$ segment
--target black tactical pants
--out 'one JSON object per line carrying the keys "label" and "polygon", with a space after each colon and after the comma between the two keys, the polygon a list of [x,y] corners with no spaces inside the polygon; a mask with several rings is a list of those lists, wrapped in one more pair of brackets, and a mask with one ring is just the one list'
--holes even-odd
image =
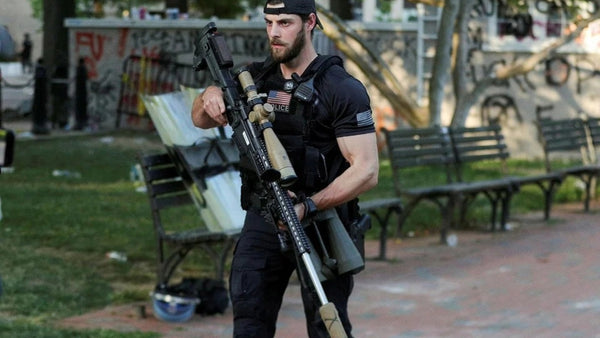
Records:
{"label": "black tactical pants", "polygon": [[[282,299],[290,277],[296,266],[293,254],[281,252],[280,245],[272,224],[268,224],[261,216],[248,210],[243,231],[235,249],[230,278],[230,291],[233,308],[234,322],[234,337],[273,337],[275,333],[277,317],[282,303]],[[321,283],[329,301],[335,304],[344,327],[349,337],[351,330],[347,309],[348,302],[353,286],[353,277],[349,273]],[[309,337],[329,337],[318,311],[320,306],[318,298],[307,289],[302,287],[302,295]]]}

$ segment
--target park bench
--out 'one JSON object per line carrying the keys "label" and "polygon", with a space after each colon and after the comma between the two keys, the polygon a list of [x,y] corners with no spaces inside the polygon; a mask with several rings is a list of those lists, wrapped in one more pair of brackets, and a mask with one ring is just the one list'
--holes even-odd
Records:
{"label": "park bench", "polygon": [[[238,230],[222,231],[200,228],[169,234],[165,231],[160,214],[161,209],[194,202],[189,194],[196,194],[207,189],[205,177],[217,174],[236,166],[239,159],[237,149],[229,139],[213,139],[201,145],[185,146],[165,145],[166,153],[155,155],[141,156],[139,160],[145,178],[158,244],[159,271],[158,284],[167,285],[170,277],[177,265],[182,261],[189,250],[198,246],[210,253],[214,260],[217,279],[224,276],[224,268],[231,243],[240,235]],[[387,236],[387,226],[393,214],[400,215],[403,206],[399,197],[365,200],[359,203],[361,212],[367,213],[376,219],[381,225],[379,256],[375,259],[385,259]],[[172,259],[164,253],[165,244],[176,244]],[[239,207],[239,200],[233,198],[232,203]],[[220,219],[227,216],[220,214]],[[219,248],[219,243],[226,243]],[[239,196],[233,192],[231,196]]]}
{"label": "park bench", "polygon": [[[457,222],[455,217],[458,212],[458,221],[462,222],[470,204],[477,198],[482,195],[489,201],[491,209],[490,222],[490,230],[496,230],[496,222],[500,222],[500,229],[505,230],[510,211],[510,205],[513,195],[520,191],[521,186],[532,184],[539,186],[544,192],[546,216],[550,211],[553,193],[562,180],[562,175],[558,173],[545,173],[528,176],[508,175],[505,162],[509,155],[500,126],[489,126],[470,128],[463,127],[457,128],[432,127],[408,129],[384,130],[392,171],[392,175],[396,194],[404,199],[404,208],[398,223],[397,234],[401,231],[402,226],[415,207],[423,200],[431,201],[440,208],[442,223],[440,229],[441,241],[445,244],[448,230]],[[466,176],[465,166],[470,163],[491,160],[499,161],[500,167],[497,178],[489,179],[480,179]],[[415,186],[408,182],[403,181],[405,171],[411,169],[425,169],[424,175],[428,175],[428,184],[424,186]]]}
{"label": "park bench", "polygon": [[[201,217],[204,221],[190,226],[186,229],[172,230],[164,219],[163,214],[167,209],[195,204],[203,208],[200,212],[209,212],[206,207],[208,195],[200,193],[208,187],[199,185],[205,185],[207,177],[224,171],[223,160],[216,161],[215,156],[221,156],[213,150],[219,148],[217,139],[202,146],[188,147],[170,147],[167,152],[156,154],[139,154],[138,159],[143,174],[150,205],[157,244],[157,288],[166,287],[175,270],[192,249],[197,248],[203,249],[213,259],[215,270],[216,279],[223,280],[225,271],[226,260],[241,231],[241,224],[233,224],[228,228],[218,226],[207,222],[207,217]],[[206,160],[201,165],[195,162],[183,164],[178,159],[176,153],[186,156],[198,155],[201,160]],[[224,206],[227,211],[231,211],[230,206]]]}
{"label": "park bench", "polygon": [[[479,127],[456,127],[449,130],[455,155],[458,180],[464,181],[464,168],[465,164],[481,161],[496,161],[501,169],[496,172],[505,180],[509,180],[513,185],[513,189],[491,191],[500,194],[508,194],[497,198],[488,197],[493,204],[499,200],[502,204],[500,225],[504,231],[510,212],[510,202],[513,194],[519,192],[524,185],[536,185],[541,189],[544,197],[544,220],[549,219],[554,193],[563,180],[563,173],[555,172],[542,173],[531,175],[517,175],[508,171],[506,161],[510,156],[500,124]],[[483,193],[490,194],[489,190]],[[491,215],[493,220],[495,215]]]}
{"label": "park bench", "polygon": [[[584,184],[584,210],[589,211],[590,200],[593,195],[593,189],[596,180],[600,174],[600,168],[595,157],[595,153],[593,141],[600,139],[599,132],[598,120],[578,117],[562,119],[555,119],[545,118],[538,114],[536,122],[538,128],[540,141],[542,145],[544,153],[545,166],[548,173],[554,172],[562,174],[564,176],[572,176],[581,180]],[[553,167],[553,160],[561,157],[559,156],[571,158],[579,163],[566,168],[557,168]]]}
{"label": "park bench", "polygon": [[[404,199],[404,208],[399,220],[396,234],[399,234],[404,223],[416,206],[422,201],[426,200],[432,202],[439,207],[441,214],[441,220],[440,235],[442,243],[446,243],[448,231],[455,222],[456,208],[482,193],[490,200],[492,211],[492,224],[496,221],[497,208],[498,202],[508,198],[512,193],[514,186],[509,180],[502,179],[471,182],[463,182],[457,174],[456,165],[456,156],[452,147],[450,135],[447,128],[435,126],[434,127],[390,130],[384,130],[392,170],[392,174],[396,195]],[[404,172],[412,169],[432,169],[434,172],[427,172],[428,184],[424,186],[403,181]]]}
{"label": "park bench", "polygon": [[380,239],[379,252],[376,259],[381,260],[385,260],[386,256],[388,233],[388,228],[391,216],[395,214],[399,219],[403,209],[402,201],[400,197],[391,197],[387,198],[372,199],[358,202],[361,213],[367,213],[377,220],[380,225]]}

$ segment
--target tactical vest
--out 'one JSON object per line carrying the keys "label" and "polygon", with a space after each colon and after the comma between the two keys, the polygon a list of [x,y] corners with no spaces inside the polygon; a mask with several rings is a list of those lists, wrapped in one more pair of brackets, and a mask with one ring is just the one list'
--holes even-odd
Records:
{"label": "tactical vest", "polygon": [[[273,126],[276,134],[286,150],[298,177],[297,181],[289,189],[297,193],[309,196],[322,189],[349,166],[340,151],[334,138],[323,144],[316,144],[311,137],[311,132],[314,128],[317,111],[316,107],[320,102],[318,88],[324,72],[331,67],[336,66],[343,67],[343,61],[338,56],[318,56],[309,66],[302,77],[294,75],[292,80],[287,80],[280,84],[273,75],[279,65],[268,58],[263,64],[258,74],[254,75],[254,80],[261,93],[267,90],[276,90],[284,92],[290,95],[289,112],[277,112]],[[256,198],[261,196],[263,190],[255,173],[250,167],[244,165],[244,159],[242,155],[241,163],[242,183],[242,205],[244,209],[257,206]]]}

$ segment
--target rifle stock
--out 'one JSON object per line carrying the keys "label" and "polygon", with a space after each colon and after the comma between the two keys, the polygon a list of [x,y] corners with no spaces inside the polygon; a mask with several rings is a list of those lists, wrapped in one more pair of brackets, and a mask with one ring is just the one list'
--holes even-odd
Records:
{"label": "rifle stock", "polygon": [[310,256],[311,248],[307,237],[294,209],[292,199],[282,187],[292,184],[296,177],[286,152],[272,129],[271,122],[274,115],[268,104],[263,104],[257,94],[253,79],[248,71],[244,70],[236,74],[247,98],[246,103],[237,89],[238,85],[231,72],[233,60],[223,36],[218,34],[216,24],[210,21],[202,30],[199,38],[195,42],[195,46],[193,68],[197,71],[208,68],[213,79],[223,91],[228,121],[234,132],[232,137],[240,152],[247,155],[266,189],[270,198],[268,209],[274,221],[280,220],[288,227],[290,238],[298,258],[298,263],[303,265],[321,304],[319,312],[331,337],[347,337],[334,304],[328,301]]}

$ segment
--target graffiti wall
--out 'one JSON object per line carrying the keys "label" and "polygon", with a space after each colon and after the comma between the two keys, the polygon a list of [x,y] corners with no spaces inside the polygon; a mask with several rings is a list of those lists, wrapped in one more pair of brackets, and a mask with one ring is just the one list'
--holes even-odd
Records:
{"label": "graffiti wall", "polygon": [[[534,123],[536,113],[558,118],[573,116],[581,112],[596,116],[600,114],[597,93],[600,89],[600,59],[597,54],[600,26],[592,26],[574,43],[540,63],[529,74],[497,82],[487,90],[470,112],[467,125],[500,123],[504,128],[512,156],[542,156]],[[78,58],[83,57],[90,73],[88,110],[95,128],[114,128],[123,86],[143,86],[140,81],[132,81],[132,75],[124,76],[125,61],[133,55],[144,58],[158,58],[192,66],[194,42],[207,21],[199,20],[144,22],[85,20],[67,20],[71,40],[70,61],[73,71]],[[470,43],[471,49],[467,77],[472,86],[497,67],[525,58],[545,43],[558,29],[569,29],[562,23],[558,26],[553,12],[542,6],[543,0],[537,1],[539,9],[529,21],[503,13],[495,0],[479,0],[472,14],[474,24],[470,26]],[[360,32],[368,41],[370,45],[388,64],[411,96],[416,97],[417,80],[415,66],[419,57],[417,48],[418,40],[416,25],[412,24],[394,28],[361,26]],[[262,59],[267,49],[263,22],[215,21],[220,32],[224,34],[236,64]],[[403,124],[393,109],[361,75],[357,67],[347,62],[348,70],[366,83],[371,96],[378,127],[393,128]],[[138,113],[122,117],[121,126],[144,127],[148,120],[141,108]],[[448,84],[447,95],[442,110],[442,122],[447,124],[451,118],[454,106],[451,84]],[[316,42],[320,53],[336,52],[327,38],[319,31]],[[208,81],[206,74],[198,73],[189,86],[204,87]],[[176,88],[180,81],[169,88]],[[125,98],[131,102],[135,97]]]}
{"label": "graffiti wall", "polygon": [[[139,109],[139,116],[131,115],[122,117],[124,121],[115,122],[118,105],[124,103],[132,105],[138,104],[137,97],[122,96],[132,85],[137,93],[159,94],[161,92],[149,92],[148,89],[154,87],[148,74],[155,74],[154,63],[143,61],[155,59],[168,60],[181,66],[189,65],[189,71],[193,72],[192,68],[194,43],[207,21],[190,20],[185,22],[150,22],[114,20],[67,20],[69,31],[71,51],[70,62],[73,70],[78,58],[84,58],[89,74],[89,87],[88,110],[93,128],[108,128],[115,125],[135,127],[147,125],[148,119],[143,109]],[[227,22],[222,22],[218,27],[221,32],[227,36],[227,41],[236,63],[239,64],[264,57],[267,46],[261,26],[253,23],[249,30],[238,23],[232,28],[221,28],[233,26]],[[206,72],[196,72],[192,81],[182,82],[173,77],[173,83],[165,83],[165,75],[161,80],[161,88],[170,88],[177,91],[179,84],[202,88],[209,80]],[[144,65],[137,67],[133,74],[128,70],[132,55]]]}
{"label": "graffiti wall", "polygon": [[[592,116],[600,116],[600,97],[594,94],[600,90],[600,44],[600,24],[594,22],[576,39],[542,61],[529,73],[493,83],[470,110],[467,125],[474,126],[498,123],[503,127],[511,155],[519,157],[543,157],[543,152],[537,137],[535,122],[537,116],[556,118],[565,118],[585,114]],[[546,46],[563,33],[568,33],[572,27],[565,18],[565,9],[557,6],[553,1],[535,0],[529,14],[511,13],[503,7],[503,2],[494,0],[478,0],[471,14],[469,29],[469,60],[465,75],[471,90],[482,79],[490,74],[497,68],[523,60]],[[415,69],[419,56],[418,49],[419,37],[414,30],[408,29],[404,31],[387,31],[363,30],[362,34],[370,41],[371,45],[386,61],[411,95],[415,97],[417,79]],[[379,127],[392,128],[403,125],[403,121],[398,119],[393,110],[378,97],[375,102]],[[446,87],[446,95],[442,108],[442,124],[450,124],[455,105],[450,79]],[[594,14],[596,10],[593,0],[587,4],[581,1],[583,13]],[[374,88],[371,93],[377,97]]]}
{"label": "graffiti wall", "polygon": [[[509,136],[507,142],[513,154],[524,156],[542,156],[542,150],[537,139],[537,132],[534,122],[537,116],[556,118],[565,118],[585,114],[592,116],[600,116],[599,99],[594,93],[600,89],[600,63],[598,58],[600,31],[600,24],[592,23],[578,38],[560,48],[537,65],[532,72],[494,83],[480,99],[479,106],[471,109],[469,123],[475,125],[500,123]],[[569,13],[565,2],[542,0],[533,1],[527,13],[512,13],[504,6],[502,1],[478,0],[478,4],[472,14],[473,21],[470,30],[471,51],[467,76],[473,85],[480,79],[499,67],[520,61],[541,50],[561,35],[568,34],[573,28],[568,19]],[[579,1],[581,12],[585,15],[592,15],[598,10],[594,1]]]}

